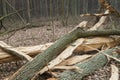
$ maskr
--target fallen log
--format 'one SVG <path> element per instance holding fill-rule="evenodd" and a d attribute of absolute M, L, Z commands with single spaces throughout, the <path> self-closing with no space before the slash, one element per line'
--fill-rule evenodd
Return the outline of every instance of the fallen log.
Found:
<path fill-rule="evenodd" d="M 57 77 L 58 80 L 80 80 L 84 77 L 90 74 L 91 73 L 92 73 L 96 70 L 97 70 L 105 65 L 108 61 L 108 57 L 105 55 L 103 54 L 108 54 L 115 57 L 119 57 L 120 55 L 119 53 L 112 53 L 117 51 L 116 50 L 115 48 L 111 48 L 113 49 L 109 49 L 104 51 L 97 54 L 93 57 L 89 59 L 88 60 L 81 63 L 76 64 L 76 65 L 74 66 L 79 67 L 80 71 L 76 70 L 67 70 L 62 73 L 58 76 Z"/>
<path fill-rule="evenodd" d="M 78 33 L 80 32 L 84 32 L 80 29 L 82 28 L 78 28 L 68 34 L 64 36 L 58 40 L 50 47 L 41 54 L 37 55 L 31 62 L 29 62 L 26 64 L 21 68 L 11 77 L 10 78 L 9 80 L 17 80 L 15 79 L 22 80 L 29 80 L 33 77 L 36 72 L 37 72 L 45 66 L 46 66 L 48 62 L 49 62 L 60 54 L 68 45 L 74 41 L 79 37 Z"/>
<path fill-rule="evenodd" d="M 101 46 L 106 45 L 108 45 L 108 47 L 113 47 L 118 44 L 119 44 L 119 39 L 115 40 L 114 38 L 104 37 L 96 37 L 97 38 L 89 39 L 88 39 L 84 41 L 89 43 L 87 43 L 82 45 L 76 48 L 74 52 L 86 51 L 90 51 L 91 49 L 88 47 L 85 46 L 91 46 L 95 48 L 101 48 Z M 36 55 L 41 53 L 47 49 L 47 48 L 53 44 L 54 43 L 46 43 L 48 44 L 34 46 L 26 47 L 14 47 L 16 48 L 12 47 L 12 48 L 16 50 L 18 50 L 32 57 L 36 56 Z M 13 55 L 10 55 L 8 51 L 8 53 L 4 52 L 1 48 L 0 51 L 0 63 L 10 62 L 11 61 L 17 60 L 21 59 Z M 109 31 L 109 33 L 114 35 L 118 33 L 116 32 L 120 32 L 115 30 L 112 31 L 112 29 L 110 33 Z M 97 31 L 95 31 L 96 33 L 95 32 L 96 36 L 98 34 Z M 89 34 L 90 32 L 89 33 L 86 32 L 82 34 L 87 34 L 85 33 Z M 104 30 L 103 32 L 103 36 L 104 36 L 104 32 L 106 33 Z M 96 40 L 97 42 L 98 43 L 95 42 Z M 92 33 L 91 36 L 93 35 Z M 100 32 L 99 30 L 98 32 Z M 89 42 L 90 40 L 90 44 Z M 118 34 L 119 36 L 119 33 Z M 92 41 L 94 42 L 91 42 Z M 94 43 L 96 44 L 93 44 Z"/>
<path fill-rule="evenodd" d="M 64 36 L 58 40 L 50 47 L 41 54 L 37 55 L 31 62 L 29 62 L 26 64 L 15 73 L 9 80 L 17 80 L 15 79 L 24 80 L 30 80 L 34 75 L 36 73 L 40 70 L 45 66 L 48 64 L 46 63 L 48 63 L 56 57 L 71 43 L 77 39 L 82 37 L 97 36 L 101 36 L 116 35 L 120 35 L 120 31 L 118 30 L 111 30 L 95 31 L 89 31 L 85 32 L 80 29 L 82 28 L 77 27 L 79 28 L 77 28 L 68 34 Z M 32 73 L 29 75 L 27 74 Z"/>
<path fill-rule="evenodd" d="M 57 65 L 66 59 L 70 57 L 73 53 L 73 52 L 76 48 L 77 47 L 83 43 L 84 41 L 84 39 L 80 38 L 82 39 L 78 39 L 70 45 L 63 51 L 62 52 L 61 54 L 60 54 L 54 59 L 47 64 L 50 64 L 45 66 L 45 67 L 35 74 L 35 76 L 30 80 L 35 80 L 35 78 L 39 75 L 37 74 L 42 74 L 52 68 L 56 65 Z"/>

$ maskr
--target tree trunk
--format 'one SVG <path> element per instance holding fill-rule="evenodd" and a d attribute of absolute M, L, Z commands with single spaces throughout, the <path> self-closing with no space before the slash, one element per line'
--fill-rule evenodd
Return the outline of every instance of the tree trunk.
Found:
<path fill-rule="evenodd" d="M 34 75 L 34 74 L 45 66 L 46 66 L 48 62 L 49 62 L 62 52 L 67 46 L 68 45 L 72 42 L 78 38 L 78 33 L 82 31 L 80 28 L 77 28 L 77 29 L 66 35 L 61 38 L 57 41 L 56 40 L 55 44 L 50 47 L 45 51 L 41 54 L 36 56 L 33 61 L 29 62 L 15 73 L 9 80 L 18 80 L 16 79 L 21 80 L 30 80 Z"/>
<path fill-rule="evenodd" d="M 28 15 L 27 19 L 27 23 L 31 23 L 31 19 L 30 8 L 30 2 L 31 1 L 27 0 L 27 17 Z"/>
<path fill-rule="evenodd" d="M 6 0 L 2 0 L 3 8 L 2 7 L 3 11 L 3 15 L 7 15 L 6 4 Z"/>
<path fill-rule="evenodd" d="M 114 47 L 113 49 L 109 49 L 105 51 L 103 52 L 105 53 L 99 52 L 101 53 L 95 54 L 97 55 L 93 57 L 88 60 L 81 63 L 76 64 L 75 66 L 79 67 L 80 71 L 78 70 L 74 71 L 76 70 L 67 70 L 60 74 L 58 77 L 59 80 L 80 80 L 84 77 L 90 74 L 91 73 L 92 73 L 96 70 L 104 66 L 108 61 L 108 59 L 106 55 L 104 54 L 108 54 L 112 56 L 117 57 L 120 55 L 116 53 L 116 54 L 112 52 L 116 51 L 116 50 Z"/>
<path fill-rule="evenodd" d="M 100 36 L 98 35 L 103 36 L 104 34 L 104 36 L 108 35 L 112 34 L 110 35 L 117 34 L 115 35 L 120 35 L 120 31 L 118 30 L 111 31 L 113 30 L 105 31 L 92 31 L 84 32 L 80 29 L 82 28 L 78 28 L 74 30 L 68 34 L 64 36 L 57 41 L 50 47 L 41 54 L 37 55 L 31 62 L 29 62 L 26 64 L 13 75 L 9 80 L 17 80 L 15 79 L 22 80 L 29 80 L 33 77 L 35 73 L 42 69 L 43 67 L 47 65 L 48 61 L 49 62 L 62 52 L 68 45 L 77 39 L 81 37 L 87 37 L 92 35 L 93 36 Z"/>

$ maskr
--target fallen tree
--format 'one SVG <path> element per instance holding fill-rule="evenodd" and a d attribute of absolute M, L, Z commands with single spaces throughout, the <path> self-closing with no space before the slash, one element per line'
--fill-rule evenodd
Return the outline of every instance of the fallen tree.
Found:
<path fill-rule="evenodd" d="M 77 39 L 79 38 L 95 36 L 103 36 L 116 35 L 120 35 L 120 31 L 118 30 L 110 30 L 94 31 L 86 31 L 86 32 L 82 30 L 82 29 L 78 27 L 79 28 L 77 28 L 68 34 L 64 36 L 57 41 L 50 47 L 41 54 L 37 55 L 34 59 L 26 64 L 20 69 L 12 76 L 11 76 L 9 80 L 17 80 L 15 79 L 24 80 L 28 80 L 32 78 L 35 74 L 36 73 L 40 70 L 44 68 L 44 66 L 50 65 L 48 63 L 56 57 L 69 45 Z M 83 62 L 83 64 L 79 64 L 75 65 L 78 66 L 80 68 L 81 72 L 78 70 L 79 71 L 70 70 L 63 72 L 60 76 L 59 74 L 58 79 L 65 80 L 65 79 L 68 80 L 73 80 L 82 79 L 82 77 L 83 77 L 94 71 L 99 68 L 105 65 L 106 62 L 108 61 L 106 55 L 102 53 L 103 54 L 98 54 L 97 56 L 92 59 L 91 59 L 87 62 Z M 116 20 L 114 16 L 112 15 L 115 13 L 117 13 L 117 11 L 113 8 L 106 2 L 103 1 L 105 0 L 100 0 L 104 2 L 102 3 L 101 3 L 109 12 L 109 14 L 111 17 L 113 21 L 115 19 Z M 112 51 L 116 51 L 116 49 L 109 49 L 111 50 L 107 50 L 109 51 L 104 53 L 106 53 L 114 55 L 112 52 Z M 112 25 L 107 27 L 107 28 L 112 29 L 113 29 L 113 23 Z M 115 25 L 114 24 L 114 28 L 119 29 L 117 28 L 115 27 L 120 27 Z M 99 27 L 104 24 L 103 23 L 102 21 L 102 24 L 99 25 Z M 120 14 L 115 14 L 115 16 L 119 15 Z M 114 21 L 116 25 L 117 24 L 119 23 L 117 23 Z M 93 64 L 95 61 L 95 65 Z M 29 75 L 27 74 L 32 73 Z M 103 19 L 106 20 L 106 18 Z M 91 65 L 90 67 L 88 66 Z M 106 5 L 107 3 L 107 7 Z M 104 28 L 103 26 L 102 28 Z M 97 64 L 98 63 L 100 64 Z M 93 67 L 95 68 L 92 68 Z M 82 74 L 83 73 L 85 74 Z"/>
<path fill-rule="evenodd" d="M 51 61 L 53 59 L 60 53 L 71 43 L 75 40 L 81 37 L 97 36 L 101 36 L 116 35 L 120 35 L 120 31 L 118 30 L 109 30 L 105 31 L 107 30 L 101 31 L 89 31 L 85 32 L 80 29 L 82 28 L 78 28 L 74 30 L 70 33 L 64 36 L 57 41 L 54 43 L 56 44 L 54 44 L 41 54 L 37 55 L 31 62 L 29 62 L 26 64 L 13 75 L 10 79 L 10 80 L 14 80 L 19 79 L 26 80 L 26 79 L 28 80 L 32 78 L 36 72 L 43 68 L 43 67 L 47 65 L 47 63 Z M 26 75 L 29 73 L 31 73 L 31 75 Z"/>
<path fill-rule="evenodd" d="M 103 45 L 107 45 L 108 48 L 113 47 L 119 44 L 119 40 L 120 40 L 118 37 L 117 39 L 108 37 L 96 37 L 92 38 L 88 39 L 90 38 L 84 38 L 86 43 L 83 44 L 77 47 L 74 51 L 76 53 L 83 51 L 84 52 L 91 51 L 95 49 L 91 49 L 85 46 L 90 46 L 96 48 L 96 49 L 100 49 Z M 44 51 L 53 44 L 55 43 L 45 43 L 47 44 L 33 46 L 23 47 L 9 47 L 12 49 L 17 50 L 24 53 L 25 54 L 26 54 L 32 57 L 36 56 L 38 54 L 42 53 Z M 14 55 L 10 55 L 12 54 L 8 51 L 7 52 L 3 50 L 0 48 L 0 63 L 8 62 L 16 60 L 19 60 L 22 59 Z M 0 46 L 3 45 L 1 44 L 5 42 L 0 42 Z M 5 49 L 8 47 L 5 47 L 7 46 L 3 47 Z"/>
<path fill-rule="evenodd" d="M 87 61 L 74 65 L 78 67 L 79 67 L 80 71 L 78 70 L 67 70 L 60 74 L 57 78 L 57 79 L 62 80 L 80 80 L 84 77 L 88 75 L 98 69 L 104 66 L 107 62 L 107 58 L 105 54 L 106 54 L 118 55 L 115 57 L 119 57 L 119 51 L 118 54 L 115 54 L 117 53 L 114 47 L 114 49 L 113 49 L 109 49 L 103 52 L 101 52 L 92 58 Z M 105 14 L 107 15 L 103 15 L 99 20 L 92 28 L 88 29 L 89 30 L 95 30 L 99 29 L 100 31 L 100 29 L 104 30 L 109 29 L 120 29 L 119 22 L 120 24 L 120 13 L 113 7 L 112 7 L 108 1 L 109 0 L 99 0 L 100 3 L 102 7 L 103 7 L 107 10 Z M 99 17 L 99 15 L 96 15 L 94 16 Z M 116 52 L 114 54 L 111 52 L 114 52 L 114 51 Z M 118 61 L 120 61 L 119 58 Z M 52 80 L 51 78 L 50 80 Z"/>
<path fill-rule="evenodd" d="M 80 29 L 82 28 L 78 28 L 76 29 L 70 33 L 64 36 L 57 41 L 56 40 L 55 44 L 50 47 L 45 51 L 41 54 L 37 55 L 31 62 L 29 62 L 16 72 L 9 80 L 14 80 L 18 79 L 23 80 L 29 80 L 33 77 L 35 73 L 41 69 L 46 65 L 47 65 L 47 63 L 51 61 L 53 59 L 59 54 L 72 42 L 78 38 L 79 34 L 77 33 L 82 32 L 84 32 Z M 29 76 L 28 73 L 31 73 Z"/>
<path fill-rule="evenodd" d="M 67 70 L 60 74 L 57 79 L 60 80 L 80 80 L 84 77 L 90 74 L 91 73 L 92 73 L 96 70 L 102 67 L 108 62 L 108 57 L 104 54 L 107 54 L 114 57 L 118 58 L 120 55 L 120 54 L 115 51 L 118 49 L 113 48 L 111 49 L 109 49 L 104 51 L 97 54 L 93 57 L 92 58 L 85 61 L 81 63 L 76 64 L 75 66 L 79 67 L 80 70 Z M 115 52 L 117 53 L 112 53 Z"/>

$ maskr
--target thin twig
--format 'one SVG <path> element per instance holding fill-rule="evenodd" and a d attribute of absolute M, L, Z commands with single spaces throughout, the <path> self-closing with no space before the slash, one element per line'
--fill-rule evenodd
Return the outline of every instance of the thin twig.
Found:
<path fill-rule="evenodd" d="M 9 0 L 5 0 L 5 2 L 16 12 L 18 13 L 16 13 L 20 18 L 25 25 L 25 21 L 19 13 L 20 12 L 17 12 L 17 10 L 7 1 Z"/>

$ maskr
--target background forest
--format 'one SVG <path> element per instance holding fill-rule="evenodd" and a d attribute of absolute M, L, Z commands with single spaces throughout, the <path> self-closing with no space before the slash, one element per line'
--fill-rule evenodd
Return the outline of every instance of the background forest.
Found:
<path fill-rule="evenodd" d="M 93 13 L 98 12 L 100 7 L 99 8 L 98 0 L 0 0 L 0 15 L 3 16 L 13 12 L 17 11 L 19 12 L 19 16 L 14 17 L 16 16 L 15 15 L 11 17 L 18 18 L 20 17 L 26 20 L 30 19 L 29 18 L 29 17 L 32 18 L 38 17 L 41 18 L 52 18 L 52 17 L 56 18 L 60 18 L 62 15 L 62 18 L 66 18 L 70 16 L 78 16 L 82 13 Z M 120 0 L 110 0 L 113 6 L 120 11 L 120 7 L 119 3 L 120 5 Z"/>
<path fill-rule="evenodd" d="M 85 20 L 80 17 L 80 14 L 91 13 L 99 13 L 100 11 L 100 5 L 98 2 L 98 0 L 0 0 L 0 20 L 2 23 L 2 25 L 0 25 L 0 32 L 3 32 L 8 31 L 5 33 L 13 32 L 13 33 L 15 37 L 14 38 L 12 34 L 7 34 L 9 35 L 6 39 L 6 34 L 4 40 L 2 34 L 2 39 L 0 38 L 2 40 L 3 40 L 9 44 L 12 45 L 18 46 L 21 45 L 26 45 L 33 44 L 29 39 L 31 39 L 35 40 L 34 44 L 43 43 L 49 42 L 53 41 L 57 39 L 64 34 L 68 32 L 75 26 L 79 24 L 81 21 Z M 40 29 L 40 28 L 36 30 L 37 29 L 30 31 L 21 31 L 16 33 L 14 29 L 20 30 L 20 28 L 26 28 L 30 27 L 28 23 L 32 24 L 31 28 L 32 27 L 40 27 L 44 29 Z M 108 0 L 110 1 L 112 6 L 115 7 L 119 12 L 120 10 L 120 0 Z M 91 21 L 92 24 L 94 24 L 94 19 L 91 17 L 87 17 L 86 19 Z M 35 35 L 38 31 L 42 33 L 44 35 L 40 35 L 39 37 Z M 42 36 L 44 37 L 41 39 L 38 38 Z M 3 26 L 7 29 L 5 29 L 1 26 Z M 68 26 L 67 28 L 62 26 Z M 23 36 L 22 32 L 23 33 L 26 34 Z M 36 38 L 31 37 L 31 35 L 35 37 Z M 49 37 L 52 36 L 52 39 Z M 24 36 L 26 38 L 23 38 Z M 15 42 L 15 44 L 12 43 Z M 19 38 L 18 36 L 19 34 Z M 12 38 L 11 36 L 12 35 Z"/>

